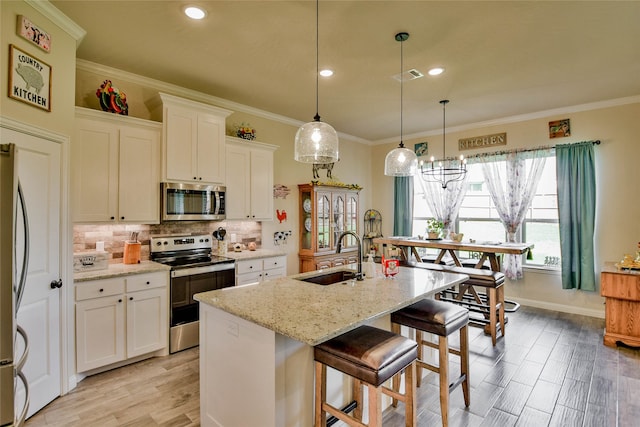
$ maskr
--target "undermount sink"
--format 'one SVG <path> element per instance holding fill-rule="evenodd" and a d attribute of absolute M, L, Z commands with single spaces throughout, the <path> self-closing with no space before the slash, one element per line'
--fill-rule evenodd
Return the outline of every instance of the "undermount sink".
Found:
<path fill-rule="evenodd" d="M 332 284 L 346 281 L 351 280 L 355 278 L 355 271 L 333 271 L 335 272 L 323 273 L 312 276 L 296 279 L 298 280 L 321 285 L 328 285 Z"/>

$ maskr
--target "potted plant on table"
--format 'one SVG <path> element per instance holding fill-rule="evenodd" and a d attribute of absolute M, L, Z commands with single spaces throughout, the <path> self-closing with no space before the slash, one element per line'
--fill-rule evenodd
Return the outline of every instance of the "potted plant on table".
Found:
<path fill-rule="evenodd" d="M 427 239 L 437 239 L 441 238 L 441 234 L 444 228 L 444 223 L 434 218 L 427 220 Z"/>

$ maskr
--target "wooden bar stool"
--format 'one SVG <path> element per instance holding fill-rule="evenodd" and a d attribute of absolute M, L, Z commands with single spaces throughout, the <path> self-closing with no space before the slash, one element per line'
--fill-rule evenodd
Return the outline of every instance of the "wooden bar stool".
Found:
<path fill-rule="evenodd" d="M 363 385 L 368 386 L 369 417 L 367 426 L 382 426 L 382 404 L 381 393 L 385 393 L 395 399 L 405 402 L 405 423 L 407 427 L 416 426 L 415 389 L 415 374 L 418 346 L 416 342 L 395 333 L 365 325 L 322 343 L 314 347 L 315 373 L 315 427 L 326 427 L 326 412 L 332 415 L 350 426 L 365 426 L 362 422 Z M 354 399 L 357 403 L 353 416 L 346 413 L 326 402 L 326 369 L 327 365 L 352 377 L 353 383 Z M 405 394 L 398 393 L 399 387 L 395 391 L 382 385 L 385 381 L 395 376 L 399 378 L 404 369 L 405 375 Z"/>
<path fill-rule="evenodd" d="M 448 425 L 449 394 L 461 383 L 466 407 L 470 405 L 469 384 L 468 339 L 468 328 L 469 314 L 468 310 L 455 304 L 429 299 L 424 299 L 391 314 L 391 327 L 393 332 L 400 333 L 401 325 L 416 329 L 416 340 L 418 344 L 417 379 L 417 387 L 421 385 L 422 367 L 439 374 L 440 390 L 440 402 L 443 427 Z M 449 352 L 461 357 L 461 375 L 450 384 L 449 380 L 449 369 L 448 356 Z M 423 356 L 423 345 L 439 350 L 439 365 L 435 366 L 425 362 Z M 448 336 L 457 331 L 460 331 L 460 349 L 450 348 L 448 344 Z M 431 333 L 438 336 L 438 344 L 423 340 L 423 332 Z M 393 386 L 395 391 L 399 386 L 399 382 L 394 377 Z M 396 405 L 395 399 L 392 404 Z"/>

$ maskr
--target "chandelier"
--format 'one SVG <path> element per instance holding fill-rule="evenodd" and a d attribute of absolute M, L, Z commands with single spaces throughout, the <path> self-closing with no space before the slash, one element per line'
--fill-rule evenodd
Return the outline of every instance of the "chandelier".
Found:
<path fill-rule="evenodd" d="M 417 167 L 417 157 L 414 151 L 404 147 L 402 138 L 403 124 L 403 74 L 403 56 L 402 43 L 409 38 L 409 33 L 402 32 L 395 35 L 395 40 L 400 42 L 401 48 L 400 96 L 400 141 L 399 146 L 388 153 L 385 159 L 385 166 L 384 173 L 388 176 L 411 176 L 415 175 Z"/>
<path fill-rule="evenodd" d="M 466 160 L 462 154 L 458 159 L 447 159 L 445 149 L 446 105 L 450 100 L 441 100 L 440 103 L 443 107 L 443 159 L 435 161 L 433 155 L 428 162 L 420 161 L 420 168 L 423 180 L 431 182 L 439 182 L 444 190 L 449 183 L 463 180 L 467 172 L 466 165 Z"/>
<path fill-rule="evenodd" d="M 339 143 L 338 136 L 334 128 L 330 125 L 320 121 L 320 116 L 318 112 L 318 83 L 319 67 L 318 62 L 319 40 L 319 1 L 316 1 L 316 114 L 313 121 L 307 123 L 300 127 L 296 133 L 294 147 L 294 159 L 299 162 L 306 163 L 332 163 L 338 161 L 339 155 Z"/>

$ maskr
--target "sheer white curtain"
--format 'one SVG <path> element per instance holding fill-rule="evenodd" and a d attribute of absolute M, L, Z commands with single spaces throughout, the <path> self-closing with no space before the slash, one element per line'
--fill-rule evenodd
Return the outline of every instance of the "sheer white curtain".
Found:
<path fill-rule="evenodd" d="M 448 183 L 446 188 L 442 189 L 442 183 L 426 181 L 420 176 L 418 180 L 423 190 L 428 207 L 436 219 L 443 222 L 445 230 L 451 231 L 456 220 L 464 197 L 468 188 L 468 173 L 463 180 Z M 444 235 L 448 238 L 448 233 Z"/>
<path fill-rule="evenodd" d="M 519 232 L 537 188 L 546 159 L 550 154 L 550 150 L 545 149 L 522 152 L 510 152 L 499 156 L 493 155 L 479 156 L 488 189 L 499 216 L 505 228 L 507 236 L 507 242 L 521 242 L 521 236 Z M 522 257 L 518 255 L 506 255 L 503 264 L 503 271 L 506 277 L 516 280 L 523 277 L 522 266 Z"/>

